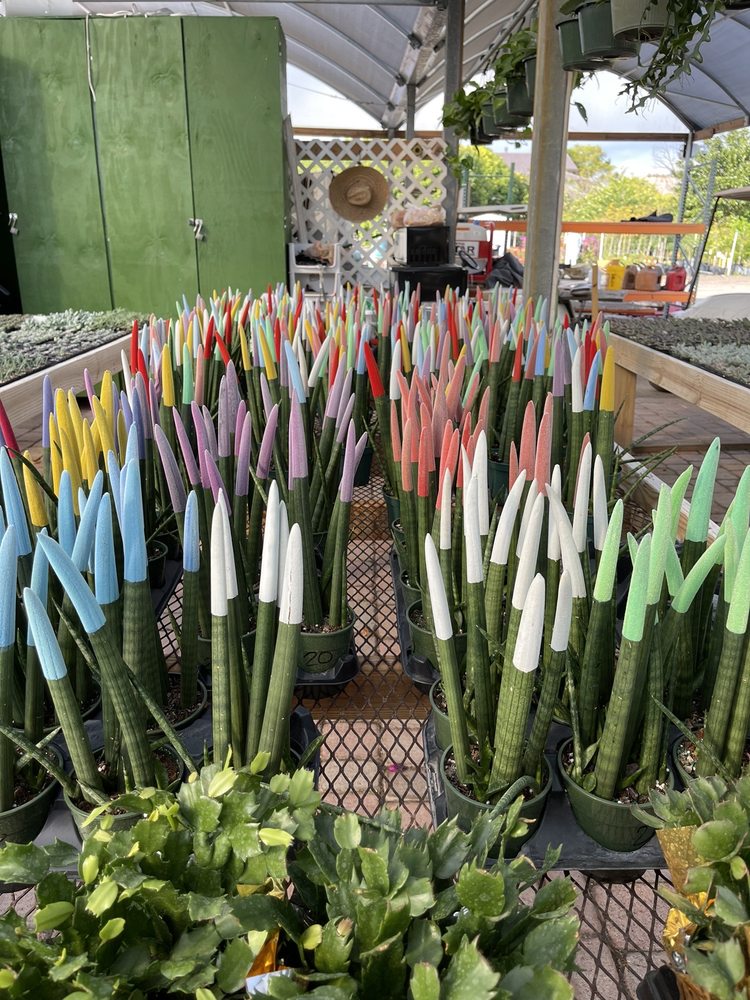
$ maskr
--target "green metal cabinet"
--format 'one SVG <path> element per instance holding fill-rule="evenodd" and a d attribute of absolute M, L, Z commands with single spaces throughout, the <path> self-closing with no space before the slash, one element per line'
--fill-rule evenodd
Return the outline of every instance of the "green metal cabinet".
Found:
<path fill-rule="evenodd" d="M 127 17 L 79 19 L 0 18 L 0 139 L 10 211 L 18 213 L 18 231 L 13 244 L 24 311 L 50 311 L 67 307 L 98 309 L 114 306 L 161 314 L 173 313 L 175 300 L 225 287 L 264 289 L 267 283 L 284 280 L 288 223 L 284 135 L 285 99 L 285 50 L 281 26 L 274 18 Z"/>
<path fill-rule="evenodd" d="M 67 308 L 108 309 L 112 307 L 98 179 L 93 126 L 85 57 L 85 28 L 82 20 L 4 18 L 0 20 L 0 135 L 9 215 L 0 221 L 4 227 L 17 230 L 11 237 L 24 311 L 45 312 Z"/>
<path fill-rule="evenodd" d="M 287 197 L 283 121 L 286 115 L 285 51 L 283 34 L 276 18 L 184 18 L 183 28 L 195 215 L 203 221 L 203 240 L 198 242 L 198 268 L 201 292 L 204 296 L 223 286 L 261 291 L 267 284 L 285 280 L 286 220 Z"/>

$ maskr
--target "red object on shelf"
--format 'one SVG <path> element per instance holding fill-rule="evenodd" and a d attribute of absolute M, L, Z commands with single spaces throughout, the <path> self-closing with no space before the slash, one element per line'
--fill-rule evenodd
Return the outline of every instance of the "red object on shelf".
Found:
<path fill-rule="evenodd" d="M 668 291 L 683 291 L 686 285 L 687 275 L 685 268 L 679 265 L 676 265 L 668 270 L 666 274 L 664 289 Z"/>

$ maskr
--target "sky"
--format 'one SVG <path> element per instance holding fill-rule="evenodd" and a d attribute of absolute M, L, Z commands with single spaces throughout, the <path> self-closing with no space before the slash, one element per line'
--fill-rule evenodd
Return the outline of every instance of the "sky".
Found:
<path fill-rule="evenodd" d="M 661 102 L 652 102 L 650 107 L 636 114 L 626 112 L 627 102 L 618 94 L 622 84 L 619 78 L 608 72 L 600 72 L 590 77 L 574 94 L 574 100 L 582 103 L 587 111 L 588 125 L 581 117 L 575 107 L 571 107 L 570 130 L 577 131 L 633 132 L 637 131 L 666 132 L 681 132 L 685 130 L 681 122 Z M 370 129 L 381 127 L 376 119 L 323 83 L 290 64 L 287 68 L 288 105 L 294 126 L 340 127 Z M 668 173 L 665 161 L 666 155 L 679 156 L 680 145 L 649 142 L 613 142 L 600 144 L 616 167 L 632 175 L 649 176 Z M 416 113 L 415 124 L 417 129 L 431 130 L 440 128 L 442 98 L 436 98 Z M 510 144 L 495 142 L 492 149 L 511 148 Z"/>

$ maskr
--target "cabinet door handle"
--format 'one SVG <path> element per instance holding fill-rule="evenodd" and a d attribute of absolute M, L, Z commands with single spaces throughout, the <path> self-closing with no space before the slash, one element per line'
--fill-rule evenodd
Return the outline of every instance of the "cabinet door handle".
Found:
<path fill-rule="evenodd" d="M 18 224 L 18 214 L 10 211 L 9 216 L 9 231 L 11 235 L 18 235 L 19 231 Z"/>
<path fill-rule="evenodd" d="M 205 240 L 205 235 L 203 232 L 204 220 L 196 217 L 196 218 L 188 218 L 188 225 L 193 229 L 194 237 L 197 240 L 201 241 Z"/>

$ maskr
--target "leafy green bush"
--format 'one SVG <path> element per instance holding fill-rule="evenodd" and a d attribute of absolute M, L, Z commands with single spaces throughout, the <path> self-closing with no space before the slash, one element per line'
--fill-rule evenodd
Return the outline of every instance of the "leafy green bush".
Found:
<path fill-rule="evenodd" d="M 80 853 L 60 843 L 47 847 L 9 845 L 0 852 L 0 881 L 36 884 L 38 907 L 31 926 L 12 912 L 0 919 L 0 996 L 31 997 L 43 986 L 46 1000 L 72 996 L 96 1000 L 189 995 L 205 1000 L 241 992 L 256 959 L 271 955 L 270 968 L 285 964 L 286 970 L 266 978 L 267 996 L 287 997 L 307 993 L 321 1000 L 345 1000 L 356 997 L 431 998 L 499 998 L 569 1000 L 573 993 L 563 974 L 572 969 L 579 922 L 571 912 L 576 892 L 568 879 L 553 879 L 525 903 L 521 898 L 558 859 L 551 850 L 541 871 L 524 858 L 483 871 L 488 846 L 516 823 L 520 801 L 506 815 L 487 814 L 465 835 L 452 820 L 432 832 L 421 829 L 402 831 L 399 812 L 385 811 L 371 821 L 321 804 L 309 771 L 260 780 L 268 755 L 261 755 L 244 771 L 211 764 L 174 794 L 150 788 L 121 799 L 123 807 L 145 812 L 146 817 L 130 829 L 111 833 L 108 816 Z M 59 871 L 77 865 L 75 878 Z"/>

